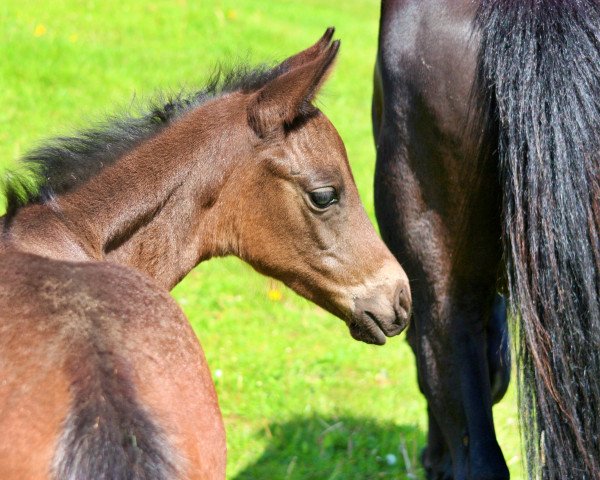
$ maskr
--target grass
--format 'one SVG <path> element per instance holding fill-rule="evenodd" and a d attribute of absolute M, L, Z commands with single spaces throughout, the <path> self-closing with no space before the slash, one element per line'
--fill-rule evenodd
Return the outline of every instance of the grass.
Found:
<path fill-rule="evenodd" d="M 6 0 L 0 3 L 0 113 L 0 168 L 10 167 L 19 156 L 47 136 L 67 133 L 92 120 L 127 107 L 134 94 L 143 98 L 160 91 L 202 84 L 218 62 L 229 64 L 242 60 L 257 62 L 281 59 L 313 43 L 329 25 L 335 25 L 343 46 L 337 68 L 318 103 L 338 128 L 346 144 L 358 187 L 369 213 L 373 219 L 372 190 L 374 155 L 370 127 L 370 102 L 372 69 L 376 45 L 379 4 L 373 0 L 350 0 L 342 4 L 312 0 L 257 2 L 249 0 L 193 1 L 28 1 Z M 342 479 L 423 478 L 417 458 L 426 436 L 425 403 L 417 388 L 413 357 L 403 337 L 393 339 L 384 347 L 374 347 L 352 341 L 343 323 L 298 297 L 278 283 L 258 275 L 236 259 L 218 259 L 200 265 L 172 292 L 187 314 L 204 347 L 215 378 L 227 430 L 229 454 L 228 475 L 230 479 Z M 495 411 L 498 435 L 514 479 L 523 478 L 513 389 Z"/>

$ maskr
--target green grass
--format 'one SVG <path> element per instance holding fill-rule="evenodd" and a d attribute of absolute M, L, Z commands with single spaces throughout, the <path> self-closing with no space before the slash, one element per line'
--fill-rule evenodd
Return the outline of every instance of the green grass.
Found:
<path fill-rule="evenodd" d="M 0 167 L 10 167 L 19 156 L 47 136 L 67 133 L 90 121 L 128 106 L 134 96 L 145 98 L 160 90 L 201 85 L 218 62 L 230 64 L 240 60 L 269 61 L 283 58 L 313 43 L 329 25 L 335 25 L 343 44 L 337 69 L 318 102 L 340 131 L 345 142 L 361 195 L 373 219 L 372 190 L 374 155 L 370 127 L 371 78 L 376 45 L 379 4 L 373 0 L 350 0 L 342 3 L 313 0 L 258 2 L 249 0 L 124 2 L 113 0 L 76 2 L 61 0 L 33 1 L 4 0 L 0 5 Z M 236 259 L 217 259 L 201 265 L 172 292 L 189 317 L 201 341 L 214 374 L 227 430 L 229 454 L 228 479 L 347 479 L 420 478 L 418 453 L 424 445 L 426 430 L 425 403 L 417 388 L 413 357 L 403 337 L 393 339 L 384 347 L 373 347 L 353 341 L 342 322 L 298 297 L 277 283 L 260 276 Z M 513 389 L 495 411 L 498 434 L 514 479 L 523 478 Z M 398 462 L 391 466 L 385 459 L 390 453 Z"/>

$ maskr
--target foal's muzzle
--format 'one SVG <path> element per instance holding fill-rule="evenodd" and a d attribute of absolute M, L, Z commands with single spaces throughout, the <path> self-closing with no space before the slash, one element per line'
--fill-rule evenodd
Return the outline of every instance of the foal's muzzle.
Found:
<path fill-rule="evenodd" d="M 380 293 L 370 298 L 356 300 L 354 313 L 348 323 L 351 335 L 355 339 L 371 344 L 384 345 L 387 337 L 392 337 L 398 335 L 408 326 L 411 307 L 411 297 L 408 282 L 403 280 L 397 284 L 393 294 L 386 298 L 385 294 Z"/>

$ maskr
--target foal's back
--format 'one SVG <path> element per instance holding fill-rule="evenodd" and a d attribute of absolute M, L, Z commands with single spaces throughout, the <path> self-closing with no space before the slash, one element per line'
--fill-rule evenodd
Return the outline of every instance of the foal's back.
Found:
<path fill-rule="evenodd" d="M 215 392 L 204 356 L 193 332 L 179 308 L 167 293 L 136 272 L 110 263 L 77 263 L 56 261 L 17 252 L 6 252 L 0 256 L 0 356 L 0 428 L 6 441 L 0 443 L 0 468 L 4 479 L 137 478 L 154 479 L 224 477 L 225 467 L 224 431 Z"/>

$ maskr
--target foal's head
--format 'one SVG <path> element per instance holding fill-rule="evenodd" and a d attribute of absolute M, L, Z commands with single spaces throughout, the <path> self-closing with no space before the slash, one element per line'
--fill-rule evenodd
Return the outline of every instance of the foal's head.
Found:
<path fill-rule="evenodd" d="M 244 171 L 220 196 L 235 207 L 235 240 L 231 250 L 259 271 L 281 280 L 297 292 L 345 320 L 354 338 L 370 343 L 384 344 L 386 337 L 400 333 L 407 324 L 411 301 L 408 281 L 404 271 L 377 235 L 362 206 L 349 166 L 343 142 L 332 124 L 311 102 L 330 71 L 339 48 L 339 41 L 330 43 L 332 32 L 331 28 L 317 44 L 285 61 L 273 71 L 278 73 L 259 90 L 245 94 L 241 100 L 247 119 L 247 133 L 229 141 L 246 143 L 238 146 L 236 151 L 245 152 Z"/>

